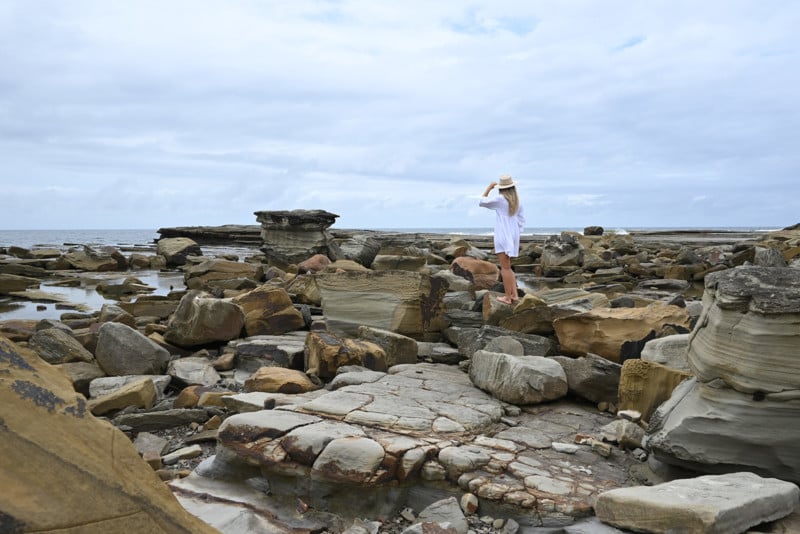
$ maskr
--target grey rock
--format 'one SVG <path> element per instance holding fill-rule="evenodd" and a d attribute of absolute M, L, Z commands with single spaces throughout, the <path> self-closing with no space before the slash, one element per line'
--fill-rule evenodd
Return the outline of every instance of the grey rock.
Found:
<path fill-rule="evenodd" d="M 573 393 L 592 402 L 598 403 L 605 402 L 617 404 L 618 392 L 621 370 L 622 365 L 593 354 L 587 354 L 586 356 L 574 358 L 566 356 L 555 356 L 551 358 L 561 365 L 565 373 L 569 389 Z"/>
<path fill-rule="evenodd" d="M 374 237 L 367 234 L 356 234 L 349 238 L 339 243 L 339 252 L 340 256 L 335 259 L 347 259 L 355 261 L 361 265 L 367 267 L 371 265 L 381 248 L 381 244 L 379 240 Z"/>
<path fill-rule="evenodd" d="M 459 534 L 468 534 L 469 525 L 455 497 L 450 497 L 433 503 L 420 512 L 417 519 L 417 523 L 432 523 L 440 525 L 444 528 L 448 526 L 454 529 Z"/>
<path fill-rule="evenodd" d="M 75 390 L 83 394 L 84 396 L 89 397 L 89 389 L 92 381 L 105 376 L 105 374 L 95 361 L 90 362 L 74 362 L 57 365 L 69 378 L 72 383 Z"/>
<path fill-rule="evenodd" d="M 221 378 L 219 374 L 211 365 L 211 360 L 203 357 L 186 357 L 170 361 L 168 365 L 167 374 L 180 383 L 186 385 L 196 385 L 209 386 L 217 384 Z"/>
<path fill-rule="evenodd" d="M 159 430 L 177 427 L 194 423 L 203 423 L 209 419 L 208 413 L 202 409 L 169 409 L 171 410 L 137 413 L 129 413 L 116 416 L 113 420 L 114 426 L 119 426 L 128 427 L 137 432 Z"/>
<path fill-rule="evenodd" d="M 561 365 L 550 359 L 537 356 L 527 356 L 519 357 L 479 350 L 472 357 L 470 368 L 470 378 L 477 387 L 489 392 L 498 399 L 508 403 L 520 405 L 533 404 L 557 399 L 566 395 L 568 389 L 567 378 Z"/>
<path fill-rule="evenodd" d="M 369 438 L 361 436 L 351 436 L 334 439 L 328 443 L 313 463 L 312 473 L 316 476 L 340 482 L 357 484 L 370 482 L 384 458 L 385 453 L 381 445 Z"/>
<path fill-rule="evenodd" d="M 93 379 L 89 385 L 89 396 L 92 398 L 102 397 L 114 392 L 128 384 L 138 381 L 143 378 L 148 378 L 152 380 L 157 392 L 158 398 L 163 398 L 166 390 L 171 381 L 171 377 L 167 375 L 128 375 L 124 376 L 101 377 Z"/>
<path fill-rule="evenodd" d="M 687 358 L 687 352 L 690 334 L 674 334 L 676 335 L 667 336 L 650 340 L 645 345 L 641 354 L 641 360 L 650 361 L 675 369 L 685 371 L 690 371 Z"/>
<path fill-rule="evenodd" d="M 338 215 L 322 210 L 292 210 L 288 211 L 255 211 L 256 219 L 261 225 L 261 235 L 263 242 L 262 250 L 271 264 L 284 268 L 289 265 L 299 263 L 317 254 L 321 254 L 333 259 L 342 258 L 343 254 L 336 242 L 327 230 L 335 221 Z"/>
<path fill-rule="evenodd" d="M 157 253 L 165 258 L 167 266 L 173 267 L 186 264 L 187 256 L 202 256 L 202 251 L 198 243 L 191 239 L 186 237 L 176 237 L 174 238 L 164 238 L 159 240 L 157 244 Z"/>
<path fill-rule="evenodd" d="M 123 323 L 103 323 L 99 330 L 95 356 L 98 363 L 105 373 L 112 376 L 148 374 L 160 374 L 163 370 L 170 357 L 169 352 L 136 330 Z"/>
<path fill-rule="evenodd" d="M 29 342 L 30 347 L 44 360 L 51 364 L 59 364 L 71 362 L 94 362 L 94 356 L 69 333 L 59 328 L 49 328 L 36 331 L 30 339 Z"/>
<path fill-rule="evenodd" d="M 398 364 L 412 364 L 417 362 L 418 350 L 418 343 L 412 338 L 386 330 L 367 326 L 361 326 L 358 330 L 358 338 L 375 343 L 385 351 L 386 355 L 387 366 L 391 367 Z"/>
<path fill-rule="evenodd" d="M 236 358 L 236 365 L 238 369 L 253 373 L 263 366 L 275 366 L 301 370 L 303 366 L 306 332 L 293 332 L 278 336 L 268 335 L 253 336 L 242 339 L 233 340 L 229 342 L 229 346 L 233 348 Z"/>
<path fill-rule="evenodd" d="M 614 489 L 600 494 L 595 507 L 597 518 L 616 527 L 637 530 L 646 529 L 651 532 L 701 532 L 715 534 L 722 534 L 743 532 L 753 526 L 778 519 L 792 513 L 798 505 L 800 490 L 795 484 L 771 478 L 763 478 L 748 472 L 720 475 L 709 475 L 691 479 L 678 480 L 650 487 L 643 486 Z"/>
<path fill-rule="evenodd" d="M 492 339 L 502 336 L 510 336 L 522 343 L 525 356 L 546 356 L 552 354 L 553 348 L 553 342 L 548 338 L 536 335 L 516 333 L 503 328 L 485 325 L 479 328 L 448 328 L 445 333 L 449 340 L 457 346 L 462 355 L 469 358 L 477 351 L 485 348 Z"/>

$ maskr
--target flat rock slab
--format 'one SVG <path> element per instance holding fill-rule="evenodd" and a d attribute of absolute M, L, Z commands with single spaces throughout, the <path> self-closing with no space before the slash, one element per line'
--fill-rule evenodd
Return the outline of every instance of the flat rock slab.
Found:
<path fill-rule="evenodd" d="M 745 532 L 750 527 L 789 515 L 797 508 L 800 496 L 800 490 L 795 484 L 771 478 L 763 478 L 748 471 L 723 475 L 709 475 L 691 479 L 678 480 L 650 487 L 631 487 L 612 490 L 599 495 L 594 511 L 601 520 L 617 527 L 652 533 L 686 533 L 729 534 Z"/>
<path fill-rule="evenodd" d="M 601 492 L 629 484 L 628 466 L 636 460 L 620 451 L 608 458 L 601 457 L 588 446 L 574 444 L 568 454 L 550 447 L 552 442 L 575 443 L 577 434 L 599 434 L 611 417 L 592 409 L 566 401 L 521 408 L 503 403 L 475 387 L 464 372 L 453 366 L 434 364 L 396 365 L 386 374 L 358 370 L 338 375 L 344 385 L 337 390 L 294 395 L 291 405 L 278 398 L 253 398 L 252 407 L 274 400 L 274 408 L 230 416 L 221 427 L 213 469 L 219 476 L 235 479 L 242 459 L 271 480 L 290 478 L 287 488 L 306 484 L 308 505 L 323 508 L 331 494 L 346 494 L 351 490 L 331 491 L 338 484 L 381 492 L 404 487 L 403 482 L 440 484 L 445 481 L 485 500 L 500 502 L 526 511 L 535 507 L 541 517 L 585 517 L 591 513 L 594 500 Z M 378 510 L 364 510 L 363 517 L 376 516 Z M 283 495 L 281 487 L 274 486 L 272 495 Z M 364 375 L 368 380 L 356 380 L 357 375 Z"/>

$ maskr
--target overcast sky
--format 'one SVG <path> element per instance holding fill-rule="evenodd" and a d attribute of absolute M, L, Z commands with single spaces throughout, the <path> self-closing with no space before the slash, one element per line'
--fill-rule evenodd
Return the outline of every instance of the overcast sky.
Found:
<path fill-rule="evenodd" d="M 320 208 L 340 215 L 336 228 L 491 227 L 494 214 L 476 206 L 486 184 L 506 172 L 516 177 L 530 227 L 785 226 L 800 222 L 800 2 L 789 0 L 609 0 L 491 1 L 370 0 L 214 1 L 2 0 L 0 10 L 0 229 L 129 228 L 256 223 L 253 211 Z"/>

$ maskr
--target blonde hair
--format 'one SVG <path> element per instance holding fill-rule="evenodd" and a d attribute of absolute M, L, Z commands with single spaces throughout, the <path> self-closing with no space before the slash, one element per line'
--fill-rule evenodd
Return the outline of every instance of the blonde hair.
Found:
<path fill-rule="evenodd" d="M 516 191 L 515 187 L 500 189 L 499 193 L 508 201 L 509 215 L 514 215 L 518 211 L 519 207 L 519 198 Z"/>

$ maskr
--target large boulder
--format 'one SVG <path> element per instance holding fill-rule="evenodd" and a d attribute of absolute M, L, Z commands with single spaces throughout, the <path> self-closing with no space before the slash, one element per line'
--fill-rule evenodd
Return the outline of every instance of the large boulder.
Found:
<path fill-rule="evenodd" d="M 174 267 L 186 264 L 187 256 L 202 256 L 202 251 L 197 242 L 187 237 L 175 237 L 173 238 L 164 238 L 159 240 L 157 244 L 157 253 L 165 258 L 167 266 Z"/>
<path fill-rule="evenodd" d="M 371 265 L 382 247 L 380 241 L 375 237 L 368 234 L 356 234 L 351 237 L 339 243 L 339 252 L 342 259 L 352 260 L 363 266 L 367 267 Z"/>
<path fill-rule="evenodd" d="M 614 489 L 600 494 L 595 505 L 596 516 L 604 522 L 622 528 L 638 532 L 671 533 L 739 533 L 747 531 L 751 527 L 787 516 L 796 509 L 800 501 L 800 490 L 796 485 L 773 478 L 763 478 L 748 472 L 676 480 L 649 487 L 643 486 Z"/>
<path fill-rule="evenodd" d="M 215 342 L 228 341 L 240 337 L 244 324 L 244 314 L 241 307 L 229 300 L 216 298 L 204 292 L 193 290 L 186 293 L 168 323 L 164 338 L 168 342 L 183 347 L 193 347 Z"/>
<path fill-rule="evenodd" d="M 305 328 L 305 321 L 301 312 L 294 307 L 289 295 L 284 289 L 272 287 L 267 285 L 258 288 L 233 298 L 232 302 L 240 306 L 244 313 L 244 325 L 247 336 L 266 335 L 278 335 L 288 332 Z"/>
<path fill-rule="evenodd" d="M 469 373 L 470 378 L 475 385 L 502 401 L 517 405 L 535 404 L 560 398 L 567 394 L 568 390 L 567 378 L 562 367 L 556 361 L 538 356 L 514 356 L 509 354 L 479 350 L 472 357 Z"/>
<path fill-rule="evenodd" d="M 244 286 L 256 287 L 258 281 L 263 275 L 263 270 L 257 266 L 249 263 L 213 258 L 204 261 L 187 269 L 184 276 L 187 289 L 201 289 L 205 290 L 213 288 L 230 289 L 237 289 Z"/>
<path fill-rule="evenodd" d="M 335 221 L 338 215 L 322 210 L 292 210 L 290 211 L 259 211 L 255 213 L 257 220 L 261 225 L 261 234 L 263 242 L 262 250 L 271 264 L 281 268 L 285 268 L 292 264 L 297 264 L 316 254 L 322 254 L 332 259 L 337 259 L 342 256 L 336 242 L 327 230 Z"/>
<path fill-rule="evenodd" d="M 212 533 L 216 531 L 185 511 L 162 481 L 142 459 L 129 439 L 110 424 L 92 416 L 82 395 L 75 393 L 69 381 L 61 372 L 0 336 L 0 437 L 3 443 L 3 453 L 0 457 L 0 484 L 4 491 L 0 503 L 0 523 L 4 532 L 96 532 Z"/>
<path fill-rule="evenodd" d="M 447 282 L 423 273 L 401 271 L 326 273 L 315 276 L 321 294 L 323 311 L 329 329 L 354 337 L 362 324 L 417 338 L 440 331 L 447 326 L 443 297 L 447 290 Z"/>
<path fill-rule="evenodd" d="M 305 358 L 305 367 L 308 374 L 317 376 L 324 379 L 329 379 L 335 376 L 338 368 L 349 365 L 359 365 L 375 371 L 386 371 L 388 367 L 384 350 L 376 344 L 368 341 L 343 337 L 324 331 L 310 332 L 306 339 Z"/>
<path fill-rule="evenodd" d="M 573 358 L 566 356 L 557 356 L 551 357 L 560 364 L 564 370 L 570 392 L 595 403 L 607 402 L 616 405 L 618 401 L 618 394 L 621 372 L 621 366 L 597 355 L 589 354 L 584 357 Z"/>
<path fill-rule="evenodd" d="M 796 356 L 800 351 L 800 271 L 787 268 L 736 267 L 706 277 L 703 313 L 689 339 L 688 362 L 696 378 L 679 386 L 670 398 L 653 415 L 645 444 L 661 461 L 709 472 L 748 470 L 796 482 L 800 481 L 800 452 L 796 446 L 800 433 L 796 422 L 799 416 L 800 368 Z"/>
<path fill-rule="evenodd" d="M 639 412 L 644 420 L 649 420 L 654 411 L 664 402 L 670 398 L 675 388 L 683 381 L 692 377 L 690 373 L 677 370 L 656 363 L 638 359 L 628 360 L 622 365 L 618 390 L 619 408 L 623 410 L 633 410 Z"/>
<path fill-rule="evenodd" d="M 615 362 L 621 363 L 624 345 L 642 343 L 645 339 L 654 337 L 666 326 L 671 326 L 688 331 L 690 324 L 689 312 L 684 308 L 659 302 L 655 302 L 645 307 L 637 308 L 598 308 L 587 312 L 556 319 L 554 323 L 554 328 L 563 353 L 571 355 L 580 356 L 590 353 L 597 354 Z"/>
<path fill-rule="evenodd" d="M 75 249 L 68 252 L 64 255 L 65 259 L 72 268 L 84 271 L 101 272 L 123 270 L 126 268 L 120 265 L 120 256 L 123 261 L 124 257 L 115 249 L 108 247 L 104 249 L 96 249 L 85 245 L 82 249 Z"/>
<path fill-rule="evenodd" d="M 169 352 L 152 341 L 137 330 L 121 323 L 108 322 L 102 325 L 99 330 L 95 355 L 97 361 L 102 370 L 108 375 L 113 376 L 148 374 L 160 374 L 169 360 L 170 356 Z"/>
<path fill-rule="evenodd" d="M 387 360 L 387 366 L 390 367 L 400 364 L 416 364 L 419 350 L 417 341 L 412 338 L 399 334 L 385 330 L 366 326 L 361 326 L 358 331 L 359 338 L 376 344 L 385 351 Z"/>
<path fill-rule="evenodd" d="M 450 270 L 455 274 L 466 279 L 472 283 L 472 289 L 477 290 L 489 289 L 493 287 L 498 283 L 499 275 L 499 269 L 496 264 L 491 262 L 466 256 L 459 256 L 451 263 Z"/>

